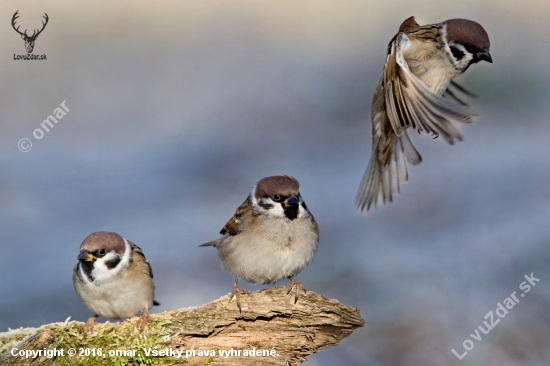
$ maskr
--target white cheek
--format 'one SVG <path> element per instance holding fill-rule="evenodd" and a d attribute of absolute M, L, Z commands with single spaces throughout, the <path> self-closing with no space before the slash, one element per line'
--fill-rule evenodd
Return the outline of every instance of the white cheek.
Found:
<path fill-rule="evenodd" d="M 110 252 L 102 258 L 96 260 L 92 274 L 96 282 L 104 282 L 114 276 L 120 271 L 121 267 L 121 261 L 115 268 L 109 269 L 106 264 L 106 262 L 114 259 L 118 256 L 115 252 Z"/>
<path fill-rule="evenodd" d="M 255 207 L 264 214 L 269 217 L 285 217 L 284 211 L 282 206 L 279 202 L 275 202 L 270 198 L 262 198 L 259 200 L 253 199 L 253 203 Z M 263 208 L 260 204 L 267 205 L 271 205 L 272 207 L 268 209 Z"/>
<path fill-rule="evenodd" d="M 304 218 L 309 217 L 310 213 L 302 206 L 302 200 L 300 203 L 298 214 L 298 218 Z"/>
<path fill-rule="evenodd" d="M 117 266 L 111 269 L 107 267 L 106 262 L 112 260 L 116 259 L 119 255 L 115 252 L 111 252 L 107 253 L 104 257 L 96 260 L 94 267 L 91 274 L 94 279 L 94 283 L 99 283 L 108 281 L 114 278 L 119 275 L 121 271 L 128 267 L 130 261 L 132 250 L 130 245 L 125 238 L 125 252 Z"/>
<path fill-rule="evenodd" d="M 254 186 L 251 193 L 252 201 L 253 206 L 255 207 L 264 214 L 269 217 L 280 218 L 286 218 L 283 207 L 280 202 L 275 202 L 270 198 L 268 197 L 257 200 L 255 196 L 255 192 L 256 186 Z M 300 199 L 300 204 L 298 214 L 298 218 L 308 217 L 309 213 L 302 207 L 302 202 Z M 259 203 L 265 204 L 263 205 L 268 204 L 274 206 L 269 209 L 264 209 Z"/>
<path fill-rule="evenodd" d="M 255 194 L 256 186 L 254 186 L 251 191 L 252 203 L 253 207 L 255 207 L 260 211 L 267 216 L 274 217 L 285 217 L 283 208 L 281 204 L 273 201 L 272 199 L 268 197 L 257 200 Z M 260 203 L 264 204 L 268 204 L 274 206 L 269 209 L 266 209 L 261 206 Z"/>
<path fill-rule="evenodd" d="M 470 53 L 466 53 L 462 60 L 462 67 L 465 68 L 466 68 L 469 63 L 470 63 L 474 56 Z"/>
<path fill-rule="evenodd" d="M 266 210 L 266 211 L 269 216 L 278 217 L 285 217 L 284 211 L 282 205 L 279 203 L 274 202 L 271 200 L 265 203 L 273 204 L 274 205 L 272 209 Z"/>
<path fill-rule="evenodd" d="M 468 66 L 470 62 L 473 58 L 473 55 L 466 50 L 462 45 L 458 44 L 454 44 L 453 47 L 458 48 L 465 55 L 459 60 L 457 60 L 452 53 L 451 49 L 449 44 L 445 44 L 445 49 L 449 56 L 450 61 L 455 69 L 462 71 L 464 71 Z"/>

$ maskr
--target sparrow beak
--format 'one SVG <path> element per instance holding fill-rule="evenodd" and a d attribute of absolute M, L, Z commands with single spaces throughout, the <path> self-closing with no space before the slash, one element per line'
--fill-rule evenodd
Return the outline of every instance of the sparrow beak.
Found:
<path fill-rule="evenodd" d="M 95 260 L 95 257 L 90 253 L 86 250 L 82 250 L 79 254 L 77 258 L 79 261 L 91 262 Z"/>
<path fill-rule="evenodd" d="M 285 207 L 292 206 L 296 206 L 299 204 L 299 200 L 296 196 L 292 196 L 288 198 L 283 202 Z"/>
<path fill-rule="evenodd" d="M 493 63 L 492 57 L 488 49 L 485 50 L 476 54 L 476 55 L 479 60 L 483 60 L 489 62 L 489 63 Z"/>

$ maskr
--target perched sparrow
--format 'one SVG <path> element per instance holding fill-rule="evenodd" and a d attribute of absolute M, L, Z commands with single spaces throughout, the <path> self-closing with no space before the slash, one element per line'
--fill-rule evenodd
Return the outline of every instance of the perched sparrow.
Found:
<path fill-rule="evenodd" d="M 421 162 L 421 157 L 410 141 L 406 129 L 410 127 L 437 137 L 441 136 L 452 145 L 457 140 L 463 140 L 455 122 L 471 123 L 478 112 L 466 104 L 454 91 L 446 89 L 450 84 L 465 95 L 473 96 L 452 80 L 466 71 L 471 64 L 481 61 L 493 62 L 489 51 L 490 43 L 487 33 L 479 23 L 464 19 L 452 19 L 436 24 L 419 26 L 411 16 L 400 26 L 399 31 L 389 43 L 383 75 L 374 94 L 371 111 L 373 142 L 373 153 L 366 171 L 356 198 L 356 204 L 361 211 L 376 205 L 381 194 L 383 203 L 392 202 L 392 195 L 399 191 L 400 184 L 408 180 L 407 163 L 415 165 Z"/>
<path fill-rule="evenodd" d="M 319 236 L 317 223 L 299 194 L 299 182 L 291 176 L 270 176 L 262 179 L 253 187 L 249 196 L 237 210 L 220 232 L 223 236 L 219 239 L 200 245 L 216 247 L 224 268 L 235 277 L 231 300 L 236 297 L 238 309 L 241 310 L 238 285 L 238 278 L 257 284 L 273 284 L 288 277 L 291 283 L 288 293 L 295 287 L 295 302 L 297 302 L 301 288 L 305 291 L 305 287 L 293 278 L 311 262 L 318 245 Z"/>
<path fill-rule="evenodd" d="M 95 315 L 88 320 L 84 328 L 86 332 L 92 328 L 96 318 L 100 316 L 116 319 L 129 318 L 142 311 L 141 316 L 138 321 L 138 325 L 142 330 L 149 321 L 148 309 L 154 305 L 159 305 L 154 299 L 154 290 L 153 275 L 151 267 L 140 248 L 128 240 L 113 232 L 97 232 L 91 234 L 82 242 L 76 264 L 73 271 L 73 281 L 76 292 L 89 310 Z"/>

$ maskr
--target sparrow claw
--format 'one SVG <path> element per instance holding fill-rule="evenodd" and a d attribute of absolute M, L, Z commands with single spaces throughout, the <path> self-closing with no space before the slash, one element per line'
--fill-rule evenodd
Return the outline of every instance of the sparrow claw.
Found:
<path fill-rule="evenodd" d="M 287 293 L 288 294 L 290 294 L 292 291 L 294 287 L 296 287 L 295 296 L 295 303 L 297 303 L 299 296 L 300 290 L 303 290 L 305 295 L 307 292 L 305 286 L 297 281 L 291 276 L 289 279 L 291 282 L 289 289 Z"/>
<path fill-rule="evenodd" d="M 141 315 L 137 322 L 137 326 L 140 330 L 141 333 L 145 328 L 147 324 L 151 321 L 149 314 L 147 310 L 144 310 Z"/>
<path fill-rule="evenodd" d="M 99 315 L 95 315 L 91 317 L 87 320 L 87 321 L 82 327 L 83 332 L 85 337 L 89 332 L 93 331 L 93 328 L 95 324 L 95 320 L 99 317 Z"/>
<path fill-rule="evenodd" d="M 240 300 L 240 295 L 243 294 L 249 294 L 250 292 L 244 289 L 242 290 L 239 289 L 237 284 L 237 280 L 236 280 L 233 287 L 230 298 L 229 302 L 231 303 L 234 300 L 236 300 L 237 305 L 239 309 L 239 312 L 242 313 L 241 305 Z"/>

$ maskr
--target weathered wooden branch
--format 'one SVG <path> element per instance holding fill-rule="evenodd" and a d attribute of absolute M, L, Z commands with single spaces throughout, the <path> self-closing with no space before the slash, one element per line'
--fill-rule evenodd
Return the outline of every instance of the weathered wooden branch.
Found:
<path fill-rule="evenodd" d="M 306 360 L 306 356 L 338 344 L 344 338 L 350 335 L 355 329 L 365 324 L 356 308 L 340 304 L 337 300 L 328 300 L 310 290 L 294 304 L 292 293 L 287 295 L 288 286 L 281 286 L 241 295 L 242 313 L 239 312 L 235 303 L 229 303 L 226 296 L 197 308 L 176 310 L 151 315 L 151 322 L 142 333 L 136 327 L 137 317 L 115 323 L 98 323 L 88 335 L 83 334 L 81 322 L 69 321 L 45 325 L 39 328 L 24 328 L 0 334 L 0 365 L 134 365 L 149 364 L 228 365 L 297 365 Z M 68 355 L 73 349 L 77 355 Z M 40 349 L 42 354 L 34 358 Z"/>

